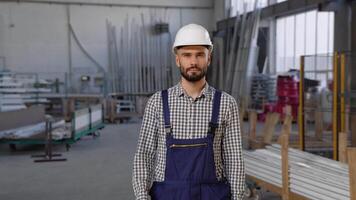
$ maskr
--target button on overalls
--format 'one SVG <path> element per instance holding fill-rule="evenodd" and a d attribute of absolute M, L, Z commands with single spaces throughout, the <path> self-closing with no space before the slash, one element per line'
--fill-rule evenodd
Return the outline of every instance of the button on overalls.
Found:
<path fill-rule="evenodd" d="M 166 161 L 165 178 L 163 182 L 154 182 L 150 191 L 151 200 L 226 200 L 230 199 L 230 191 L 228 183 L 224 181 L 217 181 L 214 159 L 213 145 L 215 130 L 218 120 L 220 106 L 221 92 L 216 90 L 213 100 L 213 105 L 211 121 L 209 124 L 209 129 L 206 137 L 197 139 L 175 139 L 171 133 L 170 114 L 168 102 L 168 94 L 167 89 L 161 92 L 162 96 L 164 119 L 166 134 L 166 147 L 167 145 Z"/>

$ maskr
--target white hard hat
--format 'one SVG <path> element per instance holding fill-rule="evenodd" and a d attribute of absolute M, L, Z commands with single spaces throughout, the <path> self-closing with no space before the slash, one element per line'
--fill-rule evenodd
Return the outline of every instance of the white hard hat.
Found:
<path fill-rule="evenodd" d="M 196 45 L 200 45 L 209 46 L 209 50 L 212 51 L 213 46 L 208 32 L 203 26 L 195 24 L 189 24 L 179 29 L 176 35 L 174 43 L 172 49 L 174 53 L 177 47 L 181 46 Z"/>

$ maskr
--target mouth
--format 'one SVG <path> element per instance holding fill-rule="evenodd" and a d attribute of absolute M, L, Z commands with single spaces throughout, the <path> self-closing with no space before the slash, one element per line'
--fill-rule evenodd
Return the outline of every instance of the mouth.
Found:
<path fill-rule="evenodd" d="M 198 68 L 190 68 L 186 71 L 189 72 L 190 71 L 195 72 L 202 71 Z"/>

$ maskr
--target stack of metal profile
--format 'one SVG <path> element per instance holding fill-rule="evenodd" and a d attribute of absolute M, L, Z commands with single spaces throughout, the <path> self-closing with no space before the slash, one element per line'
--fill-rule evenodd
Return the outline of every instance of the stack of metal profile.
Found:
<path fill-rule="evenodd" d="M 29 104 L 48 103 L 48 99 L 39 97 L 40 94 L 47 94 L 51 92 L 51 89 L 49 89 L 50 84 L 47 80 L 38 79 L 36 74 L 30 74 L 23 73 L 25 74 L 11 72 L 5 71 L 7 72 L 0 72 L 0 112 L 4 112 L 9 111 L 18 110 L 26 108 L 25 104 Z"/>
<path fill-rule="evenodd" d="M 258 110 L 263 110 L 263 103 L 267 101 L 267 85 L 268 77 L 264 75 L 260 74 L 259 74 L 252 77 L 251 92 L 251 108 Z"/>
<path fill-rule="evenodd" d="M 348 165 L 312 154 L 295 149 L 289 149 L 289 156 L 288 160 L 289 164 L 289 172 L 290 188 L 291 192 L 295 193 L 312 200 L 350 200 L 349 174 Z M 281 153 L 281 149 L 280 145 L 274 144 L 265 148 L 252 151 L 244 151 L 244 157 L 246 168 L 246 174 L 254 177 L 279 187 L 282 187 Z"/>
<path fill-rule="evenodd" d="M 269 103 L 273 103 L 277 102 L 278 98 L 276 94 L 277 92 L 276 93 L 277 87 L 277 78 L 278 77 L 274 76 L 269 75 L 268 77 L 267 86 L 267 98 Z"/>
<path fill-rule="evenodd" d="M 142 12 L 138 19 L 127 16 L 120 30 L 111 22 L 107 19 L 108 47 L 109 62 L 108 65 L 108 75 L 109 91 L 116 93 L 139 93 L 143 94 L 150 93 L 167 88 L 180 78 L 174 75 L 174 70 L 177 70 L 172 61 L 171 50 L 172 39 L 171 37 L 169 23 L 165 22 L 156 23 L 155 15 L 147 15 Z"/>

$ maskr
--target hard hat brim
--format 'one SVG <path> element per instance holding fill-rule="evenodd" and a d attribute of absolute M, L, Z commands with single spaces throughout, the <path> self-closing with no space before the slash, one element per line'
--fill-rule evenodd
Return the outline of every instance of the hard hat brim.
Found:
<path fill-rule="evenodd" d="M 180 45 L 172 48 L 172 51 L 175 55 L 177 52 L 177 50 L 183 47 L 188 46 L 203 46 L 205 47 L 209 50 L 210 54 L 213 50 L 213 45 L 201 44 L 191 44 L 187 45 Z"/>

